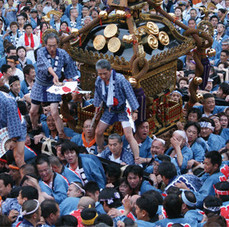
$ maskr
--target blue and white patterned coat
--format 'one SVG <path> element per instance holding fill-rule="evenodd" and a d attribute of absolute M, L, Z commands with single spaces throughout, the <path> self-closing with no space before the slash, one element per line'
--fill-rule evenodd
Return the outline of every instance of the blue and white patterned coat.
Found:
<path fill-rule="evenodd" d="M 48 58 L 48 52 L 45 46 L 44 48 L 39 49 L 37 53 L 37 69 L 38 71 L 36 75 L 35 82 L 32 88 L 31 93 L 31 99 L 34 100 L 41 102 L 54 102 L 61 101 L 61 95 L 57 95 L 46 92 L 47 89 L 53 85 L 53 77 L 48 71 L 49 66 L 54 68 L 54 62 L 55 64 L 54 60 L 52 65 L 50 62 Z M 61 72 L 63 67 L 64 69 L 64 74 L 66 79 L 69 79 L 74 77 L 77 73 L 76 69 L 75 64 L 72 59 L 66 51 L 62 49 L 57 48 L 58 63 L 56 66 L 56 70 L 55 72 L 60 80 L 61 76 Z"/>
<path fill-rule="evenodd" d="M 12 138 L 17 138 L 19 142 L 20 141 L 24 141 L 26 136 L 26 124 L 22 124 L 22 123 L 19 116 L 16 102 L 14 98 L 8 94 L 4 92 L 0 92 L 0 129 L 7 127 L 8 129 L 9 137 Z"/>
<path fill-rule="evenodd" d="M 121 106 L 126 104 L 126 101 L 127 99 L 129 103 L 132 110 L 136 110 L 139 106 L 138 102 L 135 95 L 130 83 L 128 82 L 122 74 L 116 73 L 115 77 L 115 81 L 114 85 L 115 89 L 115 98 L 117 98 L 118 102 L 117 108 L 121 107 Z M 105 104 L 107 100 L 107 97 L 103 96 L 102 93 L 102 84 L 103 80 L 98 76 L 95 85 L 94 105 L 96 107 L 99 107 L 102 100 Z M 115 107 L 111 107 L 114 108 L 115 111 Z"/>

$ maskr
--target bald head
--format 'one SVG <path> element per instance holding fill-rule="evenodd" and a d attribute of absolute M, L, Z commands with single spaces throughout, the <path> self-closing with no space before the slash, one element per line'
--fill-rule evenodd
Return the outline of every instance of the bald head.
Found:
<path fill-rule="evenodd" d="M 81 209 L 88 208 L 90 204 L 91 208 L 94 208 L 95 206 L 95 202 L 91 197 L 87 196 L 84 196 L 79 200 L 78 207 L 76 208 Z"/>

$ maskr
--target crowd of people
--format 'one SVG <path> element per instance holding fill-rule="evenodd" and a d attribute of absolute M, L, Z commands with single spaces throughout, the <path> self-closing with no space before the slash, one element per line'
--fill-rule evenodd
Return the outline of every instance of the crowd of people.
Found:
<path fill-rule="evenodd" d="M 195 75 L 196 66 L 192 51 L 178 59 L 176 76 L 177 81 L 175 90 L 171 92 L 170 99 L 176 103 L 182 103 L 184 116 L 169 137 L 155 136 L 149 138 L 149 124 L 146 120 L 140 121 L 138 117 L 139 104 L 132 87 L 122 74 L 115 72 L 108 61 L 102 59 L 97 62 L 95 68 L 98 76 L 95 85 L 94 96 L 75 93 L 62 96 L 47 92 L 52 85 L 59 85 L 64 80 L 71 81 L 80 80 L 80 63 L 74 62 L 66 51 L 58 47 L 60 38 L 69 35 L 76 29 L 80 29 L 99 16 L 99 12 L 107 8 L 106 2 L 99 0 L 37 0 L 6 1 L 0 0 L 0 129 L 1 153 L 7 151 L 0 159 L 0 226 L 15 226 L 19 227 L 36 226 L 141 226 L 229 226 L 229 77 L 229 0 L 163 0 L 162 8 L 176 19 L 192 28 L 197 28 L 198 23 L 205 17 L 208 9 L 208 20 L 213 26 L 213 47 L 216 51 L 216 55 L 210 58 L 210 71 L 206 87 L 199 87 L 198 92 L 203 95 L 203 99 L 186 112 L 185 105 L 189 99 L 189 84 Z M 104 110 L 97 126 L 92 118 L 83 121 L 82 134 L 76 128 L 78 106 L 83 107 L 93 104 L 97 118 L 101 115 L 101 102 Z M 108 127 L 120 120 L 124 134 L 112 133 L 104 141 L 104 133 Z M 135 132 L 133 132 L 126 109 L 126 100 L 130 104 L 132 118 L 135 122 Z M 62 117 L 59 110 L 60 104 L 68 111 L 69 120 Z M 146 3 L 140 13 L 157 13 Z M 3 135 L 7 127 L 9 138 L 3 145 Z M 47 33 L 44 37 L 45 31 L 50 28 L 57 31 Z M 184 30 L 175 25 L 178 32 L 183 34 Z M 51 14 L 49 23 L 44 17 Z"/>

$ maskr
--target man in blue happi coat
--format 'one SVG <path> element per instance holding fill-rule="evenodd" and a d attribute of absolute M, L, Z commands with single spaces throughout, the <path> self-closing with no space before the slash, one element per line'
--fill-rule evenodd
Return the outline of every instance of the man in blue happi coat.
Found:
<path fill-rule="evenodd" d="M 130 106 L 132 110 L 132 114 L 133 120 L 137 120 L 137 114 L 139 105 L 132 88 L 129 82 L 125 78 L 122 74 L 116 73 L 114 69 L 113 71 L 110 64 L 106 59 L 100 59 L 96 64 L 96 69 L 98 76 L 95 85 L 94 105 L 96 108 L 95 112 L 97 113 L 102 101 L 105 108 L 104 112 L 97 126 L 95 138 L 100 152 L 103 150 L 104 138 L 103 134 L 107 128 L 115 122 L 118 121 L 122 122 L 123 131 L 126 138 L 136 159 L 139 157 L 139 150 L 138 145 L 136 141 L 133 136 L 132 129 L 129 120 L 127 112 L 126 101 L 128 101 Z"/>
<path fill-rule="evenodd" d="M 59 39 L 55 33 L 48 33 L 44 38 L 45 46 L 38 50 L 37 55 L 37 69 L 38 71 L 35 78 L 35 82 L 32 88 L 31 93 L 31 108 L 30 113 L 32 124 L 34 130 L 38 129 L 38 113 L 40 104 L 44 102 L 46 103 L 50 103 L 51 111 L 51 115 L 53 116 L 60 138 L 64 138 L 64 130 L 63 123 L 59 115 L 58 109 L 58 105 L 61 100 L 61 95 L 57 95 L 52 93 L 48 93 L 47 89 L 53 85 L 59 85 L 59 80 L 61 76 L 62 69 L 64 68 L 64 72 L 65 78 L 69 80 L 77 74 L 75 64 L 67 52 L 62 49 L 57 48 Z"/>
<path fill-rule="evenodd" d="M 49 196 L 53 197 L 59 205 L 66 197 L 67 199 L 68 183 L 67 179 L 60 175 L 60 174 L 53 172 L 50 162 L 47 156 L 46 155 L 42 155 L 37 158 L 36 163 L 37 170 L 41 178 L 41 180 L 39 180 L 39 185 L 41 189 L 42 192 L 46 192 Z"/>
<path fill-rule="evenodd" d="M 21 167 L 24 163 L 24 149 L 26 134 L 26 125 L 24 121 L 23 121 L 21 117 L 20 112 L 17 107 L 17 104 L 14 98 L 8 94 L 0 91 L 0 107 L 1 105 L 0 112 L 0 130 L 4 128 L 8 128 L 9 138 L 14 140 L 15 142 L 16 140 L 16 145 L 13 152 L 15 161 L 18 167 Z"/>

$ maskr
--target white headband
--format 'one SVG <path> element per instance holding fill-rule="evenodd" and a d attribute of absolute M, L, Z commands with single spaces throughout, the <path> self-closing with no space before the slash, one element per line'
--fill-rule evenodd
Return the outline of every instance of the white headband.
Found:
<path fill-rule="evenodd" d="M 71 184 L 74 184 L 79 190 L 85 194 L 85 190 L 76 183 L 75 182 L 71 182 Z"/>
<path fill-rule="evenodd" d="M 38 209 L 40 205 L 38 200 L 34 199 L 33 202 L 34 200 L 37 204 L 34 210 L 27 212 L 25 209 L 21 214 L 24 216 L 29 215 L 35 213 Z"/>
<path fill-rule="evenodd" d="M 166 142 L 164 142 L 166 141 L 162 139 L 157 137 L 154 135 L 153 137 L 153 141 L 156 141 L 154 140 L 159 141 L 163 144 L 164 146 Z"/>
<path fill-rule="evenodd" d="M 214 130 L 214 128 L 210 122 L 201 122 L 199 123 L 202 129 L 203 128 L 208 128 L 212 130 L 213 132 Z"/>
<path fill-rule="evenodd" d="M 185 142 L 188 143 L 188 139 L 186 133 L 184 131 L 180 130 L 176 130 L 175 132 L 174 130 L 174 133 L 178 133 L 179 135 L 183 137 L 184 140 L 185 138 Z"/>
<path fill-rule="evenodd" d="M 185 194 L 185 190 L 183 190 L 181 196 L 183 201 L 187 206 L 191 207 L 195 207 L 196 205 L 196 203 L 191 202 L 186 198 Z"/>

